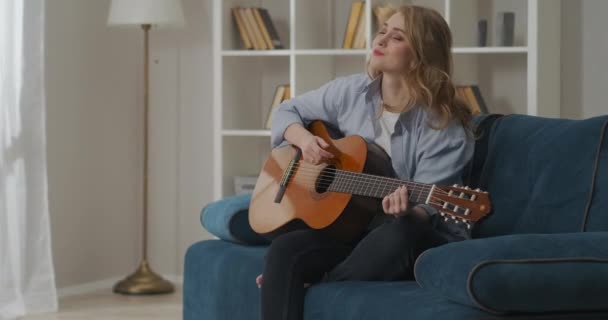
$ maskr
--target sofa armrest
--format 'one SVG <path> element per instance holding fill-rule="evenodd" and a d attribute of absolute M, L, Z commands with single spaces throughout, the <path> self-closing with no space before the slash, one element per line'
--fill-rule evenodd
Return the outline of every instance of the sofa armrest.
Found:
<path fill-rule="evenodd" d="M 251 229 L 248 218 L 248 209 L 251 198 L 251 194 L 244 194 L 235 196 L 227 197 L 221 200 L 213 202 L 204 207 L 201 213 L 201 223 L 206 230 L 220 239 L 241 244 L 258 245 L 268 244 L 270 242 Z"/>
<path fill-rule="evenodd" d="M 482 309 L 495 314 L 576 311 L 603 311 L 608 310 L 606 295 L 608 291 L 608 232 L 589 232 L 585 233 L 542 234 L 522 234 L 462 241 L 451 243 L 425 251 L 417 260 L 415 266 L 415 276 L 419 285 L 450 300 Z"/>

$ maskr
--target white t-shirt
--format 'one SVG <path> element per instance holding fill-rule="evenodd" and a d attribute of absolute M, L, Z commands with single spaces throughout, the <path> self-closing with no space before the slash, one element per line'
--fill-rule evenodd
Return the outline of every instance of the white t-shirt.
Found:
<path fill-rule="evenodd" d="M 395 130 L 395 125 L 399 118 L 400 113 L 395 113 L 384 110 L 383 109 L 381 117 L 377 118 L 378 124 L 377 129 L 375 133 L 375 143 L 382 147 L 386 151 L 389 156 L 391 156 L 391 137 Z"/>

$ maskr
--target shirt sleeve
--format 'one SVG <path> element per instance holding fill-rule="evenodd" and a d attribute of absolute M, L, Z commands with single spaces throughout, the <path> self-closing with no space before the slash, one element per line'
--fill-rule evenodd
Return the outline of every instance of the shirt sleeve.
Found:
<path fill-rule="evenodd" d="M 298 123 L 306 127 L 314 120 L 321 120 L 337 126 L 337 120 L 345 86 L 345 81 L 340 78 L 329 82 L 317 89 L 308 92 L 283 102 L 273 110 L 271 130 L 271 144 L 272 148 L 288 143 L 284 138 L 284 134 L 287 128 L 294 123 Z"/>
<path fill-rule="evenodd" d="M 474 142 L 466 133 L 464 129 L 457 123 L 452 123 L 451 125 L 441 130 L 436 130 L 429 127 L 425 128 L 420 135 L 416 150 L 416 168 L 413 180 L 422 183 L 442 185 L 462 184 L 462 174 L 465 166 L 471 158 L 473 154 Z M 423 204 L 418 204 L 430 215 L 435 215 L 438 211 L 429 205 Z"/>

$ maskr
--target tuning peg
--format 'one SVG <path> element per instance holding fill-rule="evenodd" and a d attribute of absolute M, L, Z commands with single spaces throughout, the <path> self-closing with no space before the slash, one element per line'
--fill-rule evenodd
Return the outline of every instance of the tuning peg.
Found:
<path fill-rule="evenodd" d="M 453 184 L 453 187 L 458 187 L 458 184 Z"/>
<path fill-rule="evenodd" d="M 481 190 L 482 189 L 479 188 L 475 189 L 475 191 L 480 192 Z"/>
<path fill-rule="evenodd" d="M 459 220 L 455 220 L 454 222 L 455 224 L 459 224 L 460 221 Z"/>
<path fill-rule="evenodd" d="M 470 209 L 466 209 L 464 213 L 465 216 L 468 216 L 470 212 Z"/>
<path fill-rule="evenodd" d="M 448 217 L 445 217 L 444 220 L 446 223 L 448 221 Z"/>
<path fill-rule="evenodd" d="M 468 223 L 466 223 L 467 229 L 471 229 L 471 225 Z"/>
<path fill-rule="evenodd" d="M 445 214 L 444 212 L 440 212 L 440 214 L 442 217 L 446 215 Z"/>

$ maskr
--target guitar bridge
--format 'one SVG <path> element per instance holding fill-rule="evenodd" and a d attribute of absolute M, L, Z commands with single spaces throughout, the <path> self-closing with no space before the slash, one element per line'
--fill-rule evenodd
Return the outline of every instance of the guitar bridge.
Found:
<path fill-rule="evenodd" d="M 301 158 L 301 150 L 298 148 L 296 148 L 296 154 L 287 167 L 287 168 L 283 174 L 281 181 L 279 185 L 279 189 L 275 197 L 274 202 L 276 203 L 280 203 L 282 199 L 289 184 L 290 180 L 294 173 L 294 168 Z"/>

